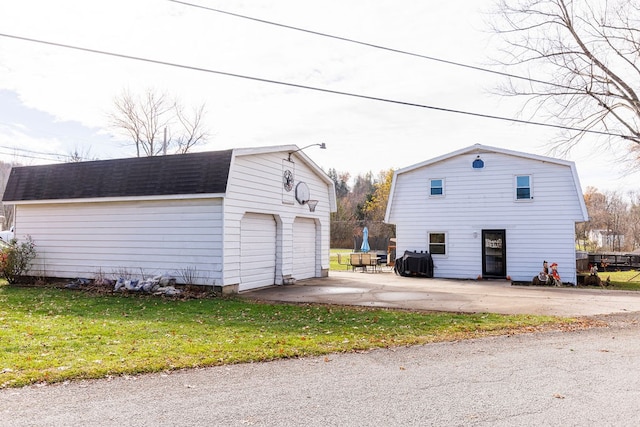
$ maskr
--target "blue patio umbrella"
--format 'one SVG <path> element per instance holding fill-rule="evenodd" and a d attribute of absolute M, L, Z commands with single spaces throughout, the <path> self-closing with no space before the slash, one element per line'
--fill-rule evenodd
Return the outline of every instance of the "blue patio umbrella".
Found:
<path fill-rule="evenodd" d="M 361 251 L 366 253 L 370 251 L 370 246 L 368 240 L 368 228 L 365 226 L 363 230 L 363 240 L 361 246 Z"/>

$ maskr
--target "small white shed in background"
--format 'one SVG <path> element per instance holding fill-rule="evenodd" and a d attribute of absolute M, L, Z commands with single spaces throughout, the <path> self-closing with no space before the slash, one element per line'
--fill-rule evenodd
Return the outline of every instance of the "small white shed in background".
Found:
<path fill-rule="evenodd" d="M 447 278 L 509 278 L 515 281 L 529 281 L 542 270 L 543 261 L 556 262 L 563 282 L 576 283 L 575 224 L 589 220 L 574 162 L 477 144 L 466 148 L 398 170 L 394 174 L 385 221 L 396 225 L 397 253 L 400 257 L 405 250 L 430 252 L 434 263 L 434 277 Z"/>
<path fill-rule="evenodd" d="M 334 182 L 296 145 L 287 145 L 162 156 L 36 166 L 16 167 L 11 172 L 2 202 L 15 206 L 14 226 L 17 239 L 32 236 L 38 253 L 30 275 L 56 278 L 95 277 L 100 274 L 116 278 L 122 271 L 149 277 L 167 272 L 176 276 L 178 282 L 222 287 L 226 292 L 240 291 L 314 277 L 327 277 L 329 268 L 329 217 L 336 209 Z"/>

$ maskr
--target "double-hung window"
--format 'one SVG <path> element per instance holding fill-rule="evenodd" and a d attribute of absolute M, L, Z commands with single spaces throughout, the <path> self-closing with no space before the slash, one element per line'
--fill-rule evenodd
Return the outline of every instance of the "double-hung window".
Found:
<path fill-rule="evenodd" d="M 444 196 L 444 179 L 430 179 L 430 196 Z"/>
<path fill-rule="evenodd" d="M 442 232 L 430 232 L 428 238 L 429 236 L 429 254 L 446 255 L 446 234 Z"/>
<path fill-rule="evenodd" d="M 528 200 L 532 199 L 532 180 L 530 175 L 519 175 L 515 177 L 516 191 L 516 200 Z"/>

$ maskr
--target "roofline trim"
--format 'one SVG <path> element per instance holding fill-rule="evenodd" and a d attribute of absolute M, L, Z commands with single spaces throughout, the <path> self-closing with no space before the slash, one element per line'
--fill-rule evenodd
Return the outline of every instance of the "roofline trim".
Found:
<path fill-rule="evenodd" d="M 310 157 L 295 144 L 291 144 L 287 145 L 244 148 L 233 148 L 233 157 L 249 155 L 283 152 L 288 154 L 295 152 L 295 155 L 301 157 L 303 162 L 309 167 L 324 181 L 328 184 L 334 185 L 333 181 L 322 168 L 317 165 Z"/>
<path fill-rule="evenodd" d="M 187 194 L 165 195 L 134 196 L 122 197 L 105 197 L 62 199 L 30 200 L 18 200 L 14 201 L 8 200 L 4 200 L 3 203 L 9 205 L 25 205 L 48 204 L 60 204 L 83 203 L 119 202 L 140 201 L 184 200 L 205 199 L 211 199 L 224 198 L 226 193 L 203 193 L 201 194 Z"/>
<path fill-rule="evenodd" d="M 479 144 L 474 144 L 474 145 L 463 148 L 434 158 L 412 165 L 397 170 L 396 173 L 400 174 L 408 172 L 445 160 L 465 154 L 480 154 L 484 152 L 493 152 L 512 156 L 519 157 L 567 166 L 575 165 L 573 161 L 564 160 L 545 156 L 501 148 Z"/>

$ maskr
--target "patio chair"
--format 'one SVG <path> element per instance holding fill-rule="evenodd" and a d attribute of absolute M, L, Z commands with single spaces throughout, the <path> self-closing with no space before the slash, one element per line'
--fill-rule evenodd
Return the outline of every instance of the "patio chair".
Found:
<path fill-rule="evenodd" d="M 361 253 L 351 253 L 350 256 L 350 263 L 354 272 L 357 267 L 362 267 L 363 265 L 361 259 Z"/>
<path fill-rule="evenodd" d="M 372 257 L 370 253 L 362 253 L 361 256 L 361 264 L 363 267 L 363 271 L 367 271 L 367 267 L 369 267 L 373 265 L 372 262 Z"/>
<path fill-rule="evenodd" d="M 341 265 L 345 265 L 347 270 L 348 270 L 351 265 L 350 258 L 351 257 L 345 256 L 347 254 L 342 254 L 338 253 L 337 255 L 338 259 L 338 264 Z"/>

